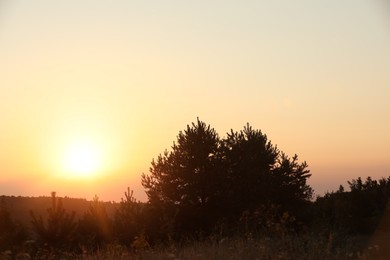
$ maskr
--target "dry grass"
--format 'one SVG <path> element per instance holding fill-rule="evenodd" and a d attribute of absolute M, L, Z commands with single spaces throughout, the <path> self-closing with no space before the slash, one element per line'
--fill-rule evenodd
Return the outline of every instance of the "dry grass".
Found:
<path fill-rule="evenodd" d="M 289 236 L 269 238 L 253 238 L 249 237 L 219 238 L 214 237 L 201 241 L 190 241 L 183 243 L 178 243 L 172 242 L 168 245 L 137 250 L 129 250 L 128 248 L 118 245 L 108 245 L 104 249 L 93 252 L 86 251 L 82 254 L 74 254 L 65 252 L 55 253 L 42 251 L 35 255 L 34 259 L 77 259 L 92 260 L 115 259 L 143 259 L 147 260 L 162 259 L 172 260 L 181 259 L 220 259 L 224 260 L 235 259 L 346 259 L 381 259 L 378 248 L 374 246 L 366 247 L 367 238 L 361 237 L 336 237 L 330 236 L 326 237 L 317 235 L 303 235 L 301 236 Z M 28 253 L 23 253 L 13 254 L 9 251 L 0 254 L 0 259 L 31 259 Z"/>

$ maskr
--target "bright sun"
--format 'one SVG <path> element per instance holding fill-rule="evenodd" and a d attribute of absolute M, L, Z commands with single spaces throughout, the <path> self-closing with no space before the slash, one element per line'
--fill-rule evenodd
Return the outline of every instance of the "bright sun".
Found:
<path fill-rule="evenodd" d="M 68 177 L 90 177 L 95 175 L 100 170 L 101 166 L 101 151 L 95 146 L 89 143 L 82 143 L 80 142 L 69 146 L 64 155 L 64 168 L 65 172 Z"/>

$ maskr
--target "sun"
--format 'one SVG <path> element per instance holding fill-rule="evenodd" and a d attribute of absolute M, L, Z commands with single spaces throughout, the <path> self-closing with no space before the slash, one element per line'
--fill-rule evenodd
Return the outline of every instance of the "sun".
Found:
<path fill-rule="evenodd" d="M 79 142 L 71 145 L 66 149 L 64 155 L 63 166 L 66 176 L 71 177 L 90 177 L 96 175 L 101 168 L 101 162 L 102 158 L 100 149 L 95 145 L 85 142 Z"/>

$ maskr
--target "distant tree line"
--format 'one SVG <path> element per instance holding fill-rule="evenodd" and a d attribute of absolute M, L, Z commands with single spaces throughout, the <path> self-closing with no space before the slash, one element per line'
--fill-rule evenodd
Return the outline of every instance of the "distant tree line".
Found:
<path fill-rule="evenodd" d="M 338 190 L 313 199 L 313 190 L 307 183 L 310 173 L 306 162 L 299 162 L 297 155 L 289 157 L 269 141 L 266 135 L 248 125 L 238 132 L 232 130 L 222 139 L 213 128 L 198 119 L 196 123 L 187 126 L 185 130 L 180 132 L 170 151 L 166 150 L 152 161 L 149 173 L 142 175 L 142 181 L 149 200 L 144 204 L 134 199 L 132 190 L 128 189 L 112 215 L 107 214 L 105 204 L 96 197 L 90 203 L 88 210 L 81 216 L 76 216 L 76 212 L 68 212 L 64 209 L 62 199 L 52 193 L 52 204 L 47 210 L 46 218 L 31 211 L 31 229 L 15 222 L 3 202 L 0 206 L 0 250 L 29 247 L 30 255 L 39 255 L 42 250 L 63 252 L 71 250 L 81 253 L 86 249 L 96 250 L 110 244 L 118 244 L 126 246 L 133 250 L 145 249 L 158 244 L 163 244 L 172 239 L 178 241 L 188 238 L 199 239 L 214 235 L 225 236 L 243 235 L 260 236 L 279 236 L 312 232 L 323 234 L 369 235 L 373 233 L 385 211 L 390 195 L 390 177 L 374 181 L 369 177 L 363 182 L 360 177 L 349 182 L 349 190 L 345 191 L 341 185 Z"/>

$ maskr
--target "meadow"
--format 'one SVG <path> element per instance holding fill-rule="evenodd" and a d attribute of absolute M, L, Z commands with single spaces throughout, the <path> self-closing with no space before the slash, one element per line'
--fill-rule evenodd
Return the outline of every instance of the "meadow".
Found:
<path fill-rule="evenodd" d="M 77 228 L 72 237 L 63 238 L 61 244 L 51 245 L 44 242 L 31 223 L 32 218 L 25 204 L 25 200 L 39 202 L 30 205 L 40 205 L 44 201 L 49 202 L 53 197 L 36 198 L 8 197 L 2 196 L 0 235 L 1 259 L 132 259 L 386 259 L 389 254 L 387 247 L 390 235 L 390 209 L 387 205 L 380 218 L 369 217 L 375 219 L 374 228 L 368 232 L 364 229 L 347 231 L 346 227 L 331 225 L 330 215 L 327 222 L 320 222 L 318 218 L 299 230 L 289 230 L 286 220 L 286 214 L 280 220 L 268 217 L 270 221 L 267 228 L 252 226 L 248 222 L 249 218 L 236 224 L 241 226 L 241 230 L 229 233 L 225 231 L 226 227 L 222 225 L 215 227 L 211 233 L 207 234 L 198 233 L 187 237 L 174 238 L 169 234 L 162 239 L 152 239 L 153 233 L 146 234 L 143 230 L 125 243 L 119 239 L 119 233 L 114 231 L 116 211 L 125 204 L 100 203 L 107 205 L 110 213 L 107 219 L 111 224 L 111 237 L 97 239 L 102 226 L 97 225 L 89 230 Z M 66 202 L 79 210 L 76 215 L 80 216 L 73 221 L 80 226 L 86 223 L 82 221 L 91 210 L 97 202 L 67 198 Z M 341 194 L 353 194 L 352 192 L 335 192 L 319 198 L 311 204 L 313 210 L 323 202 L 333 200 Z M 12 213 L 18 221 L 14 221 L 6 207 L 5 200 L 14 202 Z M 28 214 L 30 219 L 29 223 L 20 224 L 20 215 Z M 340 200 L 333 204 L 333 216 L 340 214 L 340 209 L 334 205 L 341 204 Z M 46 227 L 49 228 L 50 215 L 41 211 L 45 220 Z M 72 207 L 67 206 L 67 210 L 61 209 L 62 214 L 66 214 Z M 76 236 L 83 237 L 74 241 Z M 84 231 L 88 234 L 76 234 Z M 357 222 L 359 217 L 352 218 Z M 132 201 L 135 205 L 141 203 Z M 75 206 L 81 204 L 85 206 L 81 207 Z M 64 199 L 55 197 L 59 201 Z M 360 193 L 368 193 L 364 190 Z"/>
<path fill-rule="evenodd" d="M 377 245 L 373 245 L 367 246 L 368 237 L 339 237 L 337 243 L 332 239 L 317 235 L 313 234 L 302 236 L 291 236 L 279 238 L 268 238 L 270 237 L 259 238 L 241 237 L 216 239 L 216 237 L 211 237 L 203 241 L 188 241 L 179 243 L 173 242 L 168 244 L 151 247 L 147 246 L 139 249 L 135 247 L 130 248 L 117 244 L 106 245 L 98 250 L 92 251 L 85 249 L 81 253 L 77 253 L 66 251 L 53 251 L 41 248 L 33 252 L 32 244 L 25 246 L 25 251 L 15 252 L 8 250 L 2 252 L 1 259 L 84 259 L 88 260 L 111 259 L 225 259 L 386 259 L 387 254 Z"/>

